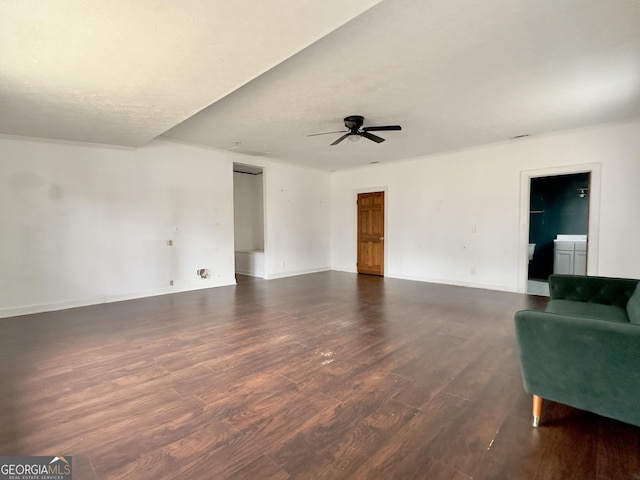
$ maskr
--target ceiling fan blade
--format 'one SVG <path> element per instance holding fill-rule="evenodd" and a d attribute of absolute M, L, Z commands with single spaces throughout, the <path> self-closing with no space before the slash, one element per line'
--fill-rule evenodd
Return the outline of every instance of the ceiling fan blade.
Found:
<path fill-rule="evenodd" d="M 341 142 L 353 133 L 349 132 L 339 138 L 329 145 L 332 146 L 336 145 Z"/>
<path fill-rule="evenodd" d="M 347 130 L 342 130 L 340 131 L 326 132 L 311 134 L 306 135 L 309 137 L 312 136 L 326 135 L 329 134 L 344 133 L 349 131 Z"/>
<path fill-rule="evenodd" d="M 401 126 L 399 125 L 389 125 L 387 126 L 375 126 L 365 127 L 361 129 L 364 131 L 394 131 L 401 130 Z"/>
<path fill-rule="evenodd" d="M 385 141 L 385 139 L 378 136 L 370 133 L 366 131 L 362 131 L 362 136 L 377 143 L 380 143 Z"/>

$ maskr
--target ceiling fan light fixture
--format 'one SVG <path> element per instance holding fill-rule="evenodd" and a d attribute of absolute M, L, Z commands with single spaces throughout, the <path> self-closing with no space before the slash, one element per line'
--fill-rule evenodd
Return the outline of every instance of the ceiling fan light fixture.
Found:
<path fill-rule="evenodd" d="M 352 134 L 347 138 L 352 142 L 356 142 L 360 141 L 361 137 L 361 135 L 357 134 Z"/>

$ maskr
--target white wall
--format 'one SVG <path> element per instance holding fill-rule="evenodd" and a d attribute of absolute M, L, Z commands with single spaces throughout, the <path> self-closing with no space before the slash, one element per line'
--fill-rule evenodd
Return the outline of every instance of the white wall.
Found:
<path fill-rule="evenodd" d="M 522 292 L 522 276 L 526 274 L 526 238 L 523 243 L 521 231 L 527 227 L 528 214 L 521 215 L 522 188 L 521 183 L 522 172 L 570 169 L 574 166 L 596 164 L 601 167 L 599 206 L 600 229 L 589 233 L 598 237 L 595 267 L 591 265 L 590 274 L 640 278 L 640 255 L 634 252 L 640 244 L 640 187 L 640 122 L 609 125 L 539 137 L 535 137 L 451 153 L 333 173 L 331 179 L 331 265 L 336 270 L 356 271 L 356 192 L 387 190 L 385 246 L 386 276 Z"/>
<path fill-rule="evenodd" d="M 243 173 L 238 173 L 234 172 L 233 176 L 234 180 L 234 212 L 235 246 L 235 251 L 260 251 L 264 250 L 264 212 L 263 189 L 263 176 Z"/>
<path fill-rule="evenodd" d="M 234 284 L 232 159 L 219 152 L 161 141 L 153 141 L 149 146 L 136 150 L 8 139 L 0 139 L 0 224 L 0 250 L 2 269 L 0 276 L 0 317 L 148 295 L 230 284 Z M 211 278 L 205 280 L 196 275 L 197 268 L 210 268 Z"/>
<path fill-rule="evenodd" d="M 593 274 L 640 278 L 640 223 L 637 211 L 640 204 L 640 122 L 580 130 L 349 171 L 330 173 L 286 165 L 278 162 L 160 140 L 136 150 L 2 138 L 0 146 L 0 316 L 5 316 L 234 283 L 233 161 L 264 167 L 265 211 L 265 278 L 273 278 L 328 269 L 355 271 L 356 245 L 356 192 L 386 189 L 386 272 L 387 276 L 517 291 L 527 251 L 520 238 L 529 216 L 521 214 L 522 172 L 544 171 L 591 164 L 600 164 L 599 223 L 597 249 L 597 269 Z M 194 273 L 197 268 L 210 268 L 213 277 L 204 281 Z"/>
<path fill-rule="evenodd" d="M 264 167 L 265 211 L 265 278 L 272 278 L 329 269 L 329 173 L 277 163 L 269 160 L 158 139 L 138 150 L 0 137 L 0 317 L 201 288 L 235 284 L 234 265 L 234 222 L 233 161 Z M 198 268 L 210 268 L 211 278 L 203 279 L 195 274 Z"/>
<path fill-rule="evenodd" d="M 266 227 L 265 250 L 265 278 L 274 278 L 330 269 L 330 239 L 329 235 L 330 217 L 329 184 L 330 173 L 322 171 L 295 167 L 273 162 L 265 169 L 264 182 L 266 205 L 265 223 Z"/>
<path fill-rule="evenodd" d="M 330 172 L 294 166 L 262 157 L 239 155 L 235 162 L 263 168 L 264 210 L 264 278 L 270 279 L 328 270 L 330 269 Z"/>

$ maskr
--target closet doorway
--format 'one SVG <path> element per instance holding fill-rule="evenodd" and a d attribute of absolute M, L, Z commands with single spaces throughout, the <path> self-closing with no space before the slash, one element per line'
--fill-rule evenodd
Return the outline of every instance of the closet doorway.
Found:
<path fill-rule="evenodd" d="M 234 162 L 233 167 L 234 203 L 234 239 L 235 261 L 235 274 L 264 278 L 265 274 L 264 245 L 264 173 L 263 168 Z"/>

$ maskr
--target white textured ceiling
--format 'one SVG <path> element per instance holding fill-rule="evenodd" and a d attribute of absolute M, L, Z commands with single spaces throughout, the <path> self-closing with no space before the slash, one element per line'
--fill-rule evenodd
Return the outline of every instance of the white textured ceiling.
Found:
<path fill-rule="evenodd" d="M 381 0 L 360 0 L 356 3 L 331 0 L 0 0 L 0 133 L 127 146 L 140 146 L 238 88 L 369 8 Z"/>
<path fill-rule="evenodd" d="M 346 2 L 319 0 L 182 1 L 20 0 L 0 4 L 0 133 L 133 146 L 139 146 L 160 134 L 178 140 L 255 154 L 260 152 L 281 160 L 331 170 L 412 157 L 502 141 L 523 133 L 532 135 L 640 117 L 640 0 L 475 0 L 437 1 L 398 0 Z M 365 115 L 365 125 L 402 124 L 403 131 L 377 132 L 388 141 L 378 144 L 365 140 L 328 146 L 338 135 L 307 137 L 311 133 L 341 130 L 344 115 Z"/>

